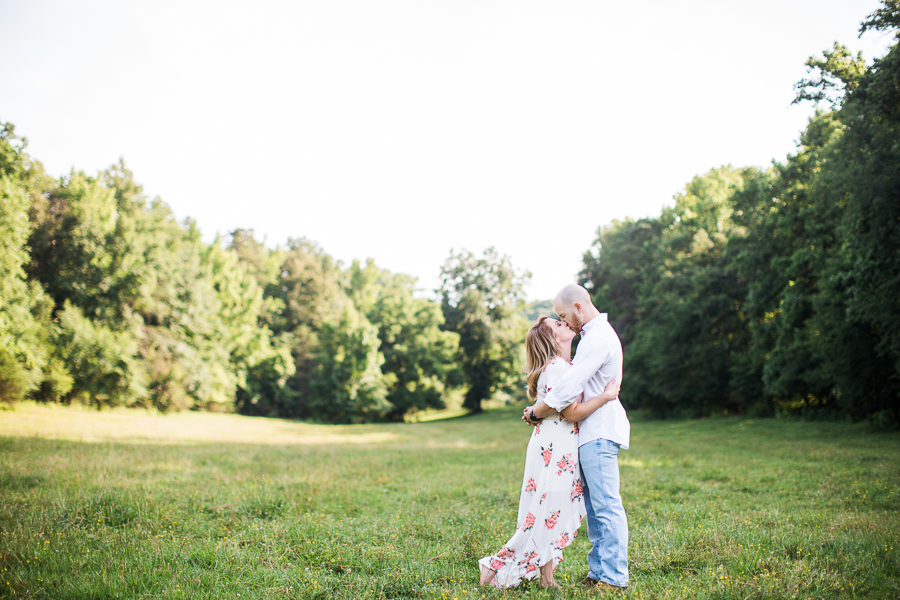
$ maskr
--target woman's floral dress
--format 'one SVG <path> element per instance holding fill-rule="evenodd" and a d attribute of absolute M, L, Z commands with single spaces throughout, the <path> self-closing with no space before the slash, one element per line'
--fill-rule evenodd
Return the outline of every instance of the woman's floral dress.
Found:
<path fill-rule="evenodd" d="M 583 518 L 586 514 L 578 458 L 578 427 L 555 413 L 535 426 L 526 451 L 525 471 L 519 505 L 516 532 L 497 554 L 479 559 L 479 565 L 498 571 L 492 583 L 501 587 L 514 587 L 524 579 L 532 579 L 538 576 L 540 567 L 552 560 L 555 567 L 562 559 L 562 550 L 573 541 Z M 542 400 L 570 366 L 564 359 L 557 358 L 546 367 L 538 379 L 537 399 Z"/>

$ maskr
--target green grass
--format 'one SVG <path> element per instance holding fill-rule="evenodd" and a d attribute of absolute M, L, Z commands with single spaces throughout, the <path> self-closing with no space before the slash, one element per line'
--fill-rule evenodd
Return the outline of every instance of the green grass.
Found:
<path fill-rule="evenodd" d="M 575 583 L 585 575 L 588 543 L 583 534 L 568 549 L 557 576 L 564 589 L 552 593 L 533 585 L 505 592 L 477 588 L 477 558 L 495 551 L 513 532 L 528 428 L 519 421 L 520 408 L 496 409 L 479 416 L 417 423 L 335 427 L 225 415 L 186 413 L 164 416 L 136 410 L 97 411 L 26 405 L 0 415 L 0 598 L 428 598 L 443 599 L 584 597 L 587 593 Z M 633 422 L 632 450 L 620 454 L 623 499 L 630 518 L 631 583 L 626 598 L 897 598 L 900 594 L 900 434 L 870 433 L 863 426 L 729 418 L 703 421 Z"/>

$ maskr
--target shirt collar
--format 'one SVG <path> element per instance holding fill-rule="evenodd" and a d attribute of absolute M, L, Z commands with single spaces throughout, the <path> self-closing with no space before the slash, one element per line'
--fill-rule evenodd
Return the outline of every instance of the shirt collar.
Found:
<path fill-rule="evenodd" d="M 600 313 L 599 315 L 587 323 L 583 325 L 583 328 L 579 334 L 583 337 L 602 322 L 606 322 L 608 317 L 608 313 Z"/>

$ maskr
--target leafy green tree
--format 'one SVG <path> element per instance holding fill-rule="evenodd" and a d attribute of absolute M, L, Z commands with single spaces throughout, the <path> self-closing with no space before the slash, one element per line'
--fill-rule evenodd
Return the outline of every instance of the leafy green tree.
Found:
<path fill-rule="evenodd" d="M 870 67 L 839 45 L 806 63 L 818 76 L 798 83 L 798 100 L 828 101 L 834 111 L 817 113 L 802 134 L 797 152 L 768 171 L 721 169 L 695 179 L 659 218 L 616 223 L 599 231 L 597 246 L 586 255 L 582 280 L 598 306 L 606 307 L 625 344 L 631 392 L 637 404 L 657 414 L 708 414 L 726 409 L 765 414 L 772 411 L 815 416 L 834 414 L 900 424 L 900 278 L 895 265 L 900 264 L 900 156 L 896 141 L 900 136 L 900 57 L 896 44 Z M 900 22 L 897 0 L 888 0 L 860 28 L 896 31 Z"/>
<path fill-rule="evenodd" d="M 0 401 L 9 402 L 23 399 L 26 394 L 35 391 L 42 381 L 44 368 L 50 358 L 42 333 L 46 320 L 37 318 L 45 304 L 43 292 L 40 287 L 27 281 L 23 267 L 28 259 L 26 243 L 30 229 L 27 210 L 29 202 L 26 192 L 8 177 L 0 177 Z"/>
<path fill-rule="evenodd" d="M 66 300 L 59 314 L 60 333 L 58 340 L 74 380 L 70 399 L 98 407 L 127 406 L 146 396 L 145 381 L 136 359 L 137 340 L 126 332 L 115 332 L 105 327 L 97 325 L 83 315 L 80 309 Z"/>
<path fill-rule="evenodd" d="M 26 140 L 18 138 L 11 124 L 5 123 L 0 131 L 0 402 L 13 402 L 29 395 L 37 397 L 47 396 L 53 398 L 66 393 L 71 385 L 71 377 L 54 353 L 52 343 L 51 303 L 38 282 L 27 280 L 25 269 L 30 259 L 27 242 L 31 229 L 28 213 L 33 197 L 40 197 L 42 189 L 50 180 L 44 175 L 40 163 L 31 160 L 26 151 Z"/>
<path fill-rule="evenodd" d="M 834 108 L 838 107 L 841 103 L 845 94 L 856 89 L 863 74 L 866 70 L 866 64 L 861 51 L 854 58 L 845 46 L 835 42 L 832 50 L 823 52 L 823 59 L 812 57 L 805 63 L 809 70 L 817 72 L 818 77 L 812 80 L 806 79 L 802 80 L 795 85 L 797 95 L 793 103 L 809 100 L 815 102 L 827 101 Z"/>
<path fill-rule="evenodd" d="M 76 171 L 53 191 L 41 206 L 33 207 L 40 212 L 30 242 L 32 253 L 32 275 L 38 279 L 60 308 L 68 298 L 90 318 L 101 318 L 117 323 L 122 317 L 115 293 L 117 277 L 114 255 L 107 249 L 115 245 L 114 236 L 117 227 L 118 211 L 114 192 L 95 179 Z"/>
<path fill-rule="evenodd" d="M 236 406 L 241 413 L 274 416 L 291 414 L 289 408 L 295 401 L 294 391 L 287 384 L 288 380 L 295 372 L 295 366 L 291 351 L 291 336 L 289 331 L 268 334 L 270 349 L 266 358 L 254 361 L 237 393 Z M 268 329 L 285 307 L 277 292 L 281 266 L 285 258 L 283 250 L 269 250 L 263 242 L 256 240 L 252 230 L 239 229 L 232 232 L 228 247 L 248 273 L 256 280 L 258 287 L 264 291 L 262 302 L 257 304 L 259 308 L 258 320 L 259 328 Z"/>
<path fill-rule="evenodd" d="M 755 362 L 763 361 L 763 386 L 778 411 L 805 413 L 841 412 L 858 418 L 872 413 L 876 397 L 891 397 L 884 357 L 878 355 L 879 333 L 850 310 L 853 295 L 850 277 L 853 270 L 849 245 L 847 216 L 856 211 L 857 200 L 846 184 L 847 171 L 840 166 L 853 151 L 845 152 L 847 130 L 840 113 L 823 113 L 814 118 L 801 138 L 801 149 L 783 165 L 754 229 L 761 241 L 756 246 L 755 258 L 747 261 L 752 280 L 746 306 L 753 339 L 750 351 Z"/>
<path fill-rule="evenodd" d="M 217 243 L 205 244 L 193 222 L 177 223 L 168 207 L 158 199 L 149 202 L 129 171 L 121 161 L 95 178 L 76 172 L 33 202 L 30 274 L 49 291 L 58 314 L 68 305 L 81 317 L 69 317 L 67 323 L 81 333 L 66 332 L 69 342 L 57 346 L 64 351 L 78 352 L 79 369 L 97 376 L 76 379 L 69 397 L 106 404 L 115 402 L 149 404 L 162 410 L 190 408 L 232 410 L 238 388 L 248 385 L 247 378 L 252 369 L 279 354 L 270 343 L 270 330 L 260 322 L 264 295 L 254 276 L 233 253 Z M 100 387 L 102 368 L 116 369 L 110 377 L 127 367 L 136 371 L 129 375 L 134 384 Z M 97 348 L 107 342 L 118 348 L 130 348 L 135 354 L 114 367 Z M 113 388 L 141 395 L 125 399 L 125 392 L 111 394 Z M 95 350 L 86 353 L 78 349 L 83 342 Z M 61 357 L 68 365 L 77 359 L 75 355 Z M 89 360 L 99 361 L 88 369 Z"/>
<path fill-rule="evenodd" d="M 896 174 L 900 156 L 896 148 L 900 72 L 896 45 L 868 70 L 860 58 L 827 56 L 828 62 L 814 65 L 822 74 L 820 79 L 837 72 L 846 84 L 841 95 L 831 99 L 835 112 L 818 114 L 804 133 L 800 150 L 782 169 L 772 205 L 779 207 L 761 220 L 759 229 L 769 231 L 766 253 L 778 249 L 764 267 L 751 295 L 756 353 L 765 355 L 764 382 L 780 409 L 796 411 L 837 411 L 858 418 L 879 413 L 886 422 L 900 423 L 897 335 L 900 328 L 896 266 L 900 253 L 897 231 L 900 224 L 896 200 L 900 182 Z M 887 2 L 860 28 L 896 28 L 896 2 Z M 814 94 L 797 98 L 819 100 Z"/>
<path fill-rule="evenodd" d="M 286 381 L 284 392 L 268 399 L 267 404 L 256 408 L 285 417 L 308 418 L 313 416 L 311 382 L 316 365 L 317 351 L 319 344 L 318 334 L 323 324 L 336 318 L 336 308 L 343 300 L 342 273 L 331 257 L 315 244 L 305 239 L 291 239 L 282 256 L 282 262 L 278 269 L 276 282 L 268 288 L 267 296 L 273 300 L 277 306 L 268 317 L 269 324 L 275 336 L 289 348 L 294 367 L 293 373 Z"/>
<path fill-rule="evenodd" d="M 881 7 L 870 14 L 860 27 L 859 34 L 861 36 L 869 30 L 884 31 L 893 31 L 895 38 L 900 38 L 900 0 L 883 0 Z"/>
<path fill-rule="evenodd" d="M 634 327 L 626 336 L 630 388 L 639 405 L 658 414 L 700 415 L 722 410 L 741 411 L 747 400 L 738 396 L 732 384 L 733 359 L 747 343 L 748 335 L 740 307 L 746 295 L 746 284 L 730 269 L 726 250 L 729 239 L 739 233 L 732 219 L 732 196 L 760 174 L 753 170 L 722 167 L 694 179 L 676 199 L 675 207 L 665 210 L 657 223 L 633 224 L 622 233 L 640 236 L 660 232 L 657 236 L 642 239 L 642 247 L 634 256 L 624 257 L 621 249 L 611 257 L 624 259 L 624 265 L 608 267 L 611 271 L 625 271 L 625 276 L 604 281 L 598 289 L 610 300 L 626 309 L 625 316 L 636 315 Z M 637 290 L 638 302 L 632 302 L 633 290 Z"/>
<path fill-rule="evenodd" d="M 481 412 L 483 401 L 489 399 L 498 390 L 514 390 L 520 382 L 523 368 L 523 340 L 528 325 L 521 313 L 524 305 L 524 285 L 531 273 L 515 271 L 508 257 L 502 256 L 493 248 L 488 248 L 481 258 L 468 251 L 452 252 L 441 269 L 442 284 L 438 291 L 441 295 L 441 306 L 445 321 L 444 329 L 459 334 L 459 348 L 457 356 L 467 387 L 463 406 L 472 412 Z"/>
<path fill-rule="evenodd" d="M 624 347 L 628 347 L 633 339 L 640 319 L 645 287 L 650 285 L 655 275 L 656 248 L 661 238 L 663 226 L 661 219 L 645 218 L 638 220 L 614 221 L 611 225 L 599 228 L 594 246 L 583 256 L 583 268 L 579 276 L 580 283 L 590 291 L 595 306 L 608 313 L 610 322 L 619 335 Z"/>
<path fill-rule="evenodd" d="M 270 315 L 273 333 L 289 345 L 295 371 L 286 381 L 288 392 L 278 397 L 275 412 L 283 416 L 310 418 L 334 422 L 358 422 L 382 418 L 390 407 L 385 398 L 387 384 L 380 369 L 384 359 L 379 350 L 377 330 L 355 307 L 346 293 L 346 275 L 335 261 L 317 245 L 305 239 L 292 239 L 284 252 L 276 283 L 267 288 L 279 307 Z"/>
<path fill-rule="evenodd" d="M 385 360 L 378 350 L 380 344 L 377 329 L 360 314 L 350 301 L 344 301 L 338 319 L 323 322 L 318 332 L 318 346 L 315 358 L 315 365 L 310 380 L 310 397 L 305 407 L 313 418 L 335 423 L 354 423 L 380 420 L 390 409 L 386 396 L 386 383 L 380 368 Z"/>
<path fill-rule="evenodd" d="M 78 330 L 62 331 L 58 348 L 66 365 L 78 364 L 80 372 L 93 374 L 83 378 L 73 371 L 74 385 L 66 400 L 78 399 L 105 405 L 116 402 L 128 404 L 149 402 L 162 409 L 191 407 L 193 400 L 185 383 L 192 370 L 183 359 L 196 351 L 172 326 L 180 307 L 193 302 L 173 284 L 181 274 L 186 285 L 197 285 L 197 272 L 183 273 L 199 257 L 182 246 L 186 234 L 171 218 L 171 212 L 160 201 L 149 207 L 122 163 L 96 179 L 75 172 L 33 203 L 31 213 L 34 226 L 30 241 L 32 252 L 29 274 L 41 283 L 53 298 L 57 315 L 66 309 L 68 316 L 63 326 Z M 128 347 L 136 356 L 122 358 L 124 362 L 113 364 L 99 348 L 108 341 L 117 351 Z M 140 383 L 98 387 L 104 379 L 99 375 L 105 367 L 116 370 L 109 375 Z M 126 397 L 127 393 L 141 391 L 142 398 Z M 202 308 L 193 305 L 194 314 L 203 314 Z"/>
<path fill-rule="evenodd" d="M 431 408 L 444 408 L 444 391 L 459 379 L 454 360 L 458 347 L 458 334 L 441 330 L 444 319 L 439 305 L 431 300 L 414 297 L 415 278 L 400 274 L 395 274 L 379 268 L 370 259 L 364 267 L 356 260 L 348 270 L 348 292 L 357 307 L 378 330 L 379 350 L 385 359 L 381 367 L 387 387 L 386 401 L 391 405 L 386 417 L 391 420 L 402 420 L 408 412 Z"/>
<path fill-rule="evenodd" d="M 270 330 L 258 322 L 264 304 L 262 292 L 255 279 L 240 262 L 236 254 L 223 248 L 218 241 L 205 247 L 201 255 L 202 265 L 207 272 L 214 295 L 214 309 L 209 313 L 212 330 L 196 340 L 208 349 L 204 354 L 219 352 L 226 353 L 222 364 L 228 368 L 219 379 L 222 383 L 220 400 L 215 397 L 211 399 L 227 407 L 233 406 L 235 389 L 246 385 L 247 372 L 255 365 L 277 354 L 270 345 Z"/>
<path fill-rule="evenodd" d="M 880 410 L 890 410 L 895 423 L 900 423 L 900 337 L 900 278 L 897 267 L 900 262 L 900 149 L 897 142 L 900 137 L 900 47 L 896 42 L 886 56 L 876 62 L 861 80 L 858 88 L 850 96 L 841 112 L 848 128 L 840 146 L 846 191 L 852 199 L 843 215 L 846 251 L 849 265 L 846 282 L 849 297 L 848 308 L 851 315 L 877 332 L 876 352 L 891 363 L 893 375 L 883 390 L 870 396 Z M 900 39 L 900 2 L 890 0 L 862 26 L 883 30 L 894 30 L 895 40 Z"/>
<path fill-rule="evenodd" d="M 813 321 L 822 338 L 818 347 L 843 348 L 840 359 L 832 352 L 823 352 L 823 371 L 832 377 L 834 402 L 844 411 L 856 417 L 876 414 L 882 422 L 900 424 L 900 281 L 897 268 L 900 260 L 900 151 L 896 140 L 900 139 L 900 47 L 895 43 L 886 56 L 878 60 L 859 78 L 857 86 L 847 93 L 835 117 L 843 126 L 842 135 L 835 140 L 824 168 L 815 175 L 816 192 L 834 211 L 836 249 L 824 272 L 827 293 L 818 307 L 818 318 Z M 894 32 L 896 41 L 900 35 L 900 4 L 889 0 L 862 25 L 861 32 L 871 29 Z"/>
<path fill-rule="evenodd" d="M 27 139 L 17 135 L 13 123 L 1 123 L 0 128 L 0 177 L 17 182 L 32 196 L 38 196 L 54 184 L 54 180 L 44 173 L 42 163 L 31 158 L 27 152 Z"/>
<path fill-rule="evenodd" d="M 270 286 L 276 285 L 279 275 L 279 270 L 284 258 L 284 253 L 281 249 L 271 250 L 266 247 L 264 241 L 256 241 L 253 229 L 237 229 L 231 232 L 227 248 L 236 254 L 241 263 L 254 278 L 259 288 L 265 290 Z"/>

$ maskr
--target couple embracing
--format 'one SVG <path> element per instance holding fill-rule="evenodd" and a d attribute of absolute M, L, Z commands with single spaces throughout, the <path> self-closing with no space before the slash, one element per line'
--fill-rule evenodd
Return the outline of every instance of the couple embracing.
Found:
<path fill-rule="evenodd" d="M 585 288 L 572 284 L 563 288 L 553 301 L 560 322 L 542 315 L 526 335 L 526 376 L 529 397 L 535 403 L 525 409 L 523 419 L 534 428 L 527 450 L 516 532 L 496 554 L 482 558 L 480 584 L 507 588 L 539 576 L 543 587 L 558 587 L 552 574 L 562 558 L 562 550 L 574 540 L 583 517 L 587 516 L 588 536 L 592 546 L 588 556 L 589 572 L 582 583 L 595 588 L 624 589 L 628 583 L 628 525 L 619 490 L 618 451 L 629 446 L 630 424 L 618 396 L 622 376 L 623 356 L 620 340 L 604 315 L 595 308 Z M 581 335 L 576 357 L 571 361 L 571 342 L 578 331 Z"/>

